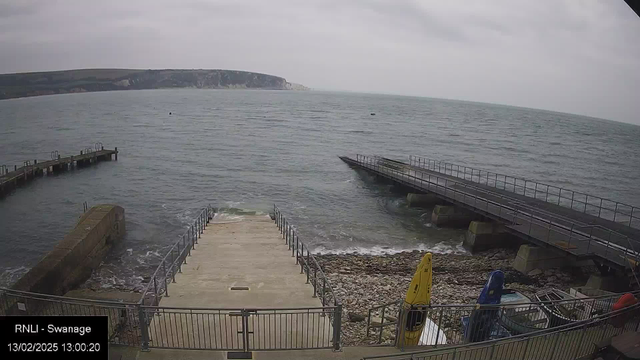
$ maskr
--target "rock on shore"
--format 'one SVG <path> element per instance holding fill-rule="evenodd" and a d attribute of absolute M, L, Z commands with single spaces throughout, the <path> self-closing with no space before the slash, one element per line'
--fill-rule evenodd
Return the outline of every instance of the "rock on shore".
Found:
<path fill-rule="evenodd" d="M 373 336 L 366 338 L 368 308 L 403 299 L 418 264 L 425 252 L 415 251 L 387 255 L 362 255 L 352 254 L 330 255 L 316 255 L 317 260 L 329 279 L 337 295 L 343 301 L 343 340 L 345 345 L 362 345 L 375 343 Z M 543 288 L 555 288 L 566 289 L 572 286 L 584 285 L 588 277 L 586 270 L 576 268 L 535 271 L 528 275 L 523 275 L 510 266 L 517 252 L 510 249 L 496 249 L 473 255 L 433 254 L 433 275 L 432 304 L 461 304 L 474 303 L 492 270 L 501 269 L 505 274 L 505 286 L 519 291 L 529 296 Z M 393 334 L 388 330 L 382 338 L 388 342 L 392 342 Z M 397 314 L 386 314 L 388 315 L 393 318 Z"/>

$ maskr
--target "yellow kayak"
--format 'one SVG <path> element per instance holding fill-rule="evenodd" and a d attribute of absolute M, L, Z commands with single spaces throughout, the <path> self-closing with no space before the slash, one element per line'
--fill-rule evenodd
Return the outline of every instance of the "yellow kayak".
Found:
<path fill-rule="evenodd" d="M 408 311 L 412 306 L 429 305 L 430 301 L 432 284 L 432 254 L 427 252 L 422 259 L 412 280 L 406 295 L 404 306 Z M 418 345 L 423 328 L 425 324 L 425 311 L 414 310 L 408 312 L 405 327 L 405 333 L 404 335 L 405 345 Z"/>

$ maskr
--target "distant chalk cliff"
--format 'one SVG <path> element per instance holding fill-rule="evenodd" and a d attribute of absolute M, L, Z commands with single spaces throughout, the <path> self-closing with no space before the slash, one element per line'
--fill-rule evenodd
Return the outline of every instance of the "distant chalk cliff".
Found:
<path fill-rule="evenodd" d="M 246 89 L 293 90 L 310 90 L 302 85 L 288 82 L 282 77 L 258 73 L 230 70 L 183 70 L 175 69 L 153 70 L 115 69 L 82 69 L 74 70 L 29 73 L 0 74 L 0 99 L 80 92 L 169 88 Z"/>

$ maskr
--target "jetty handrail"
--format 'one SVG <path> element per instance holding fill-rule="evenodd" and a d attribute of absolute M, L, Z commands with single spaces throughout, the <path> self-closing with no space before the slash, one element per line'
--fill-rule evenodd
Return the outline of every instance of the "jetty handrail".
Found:
<path fill-rule="evenodd" d="M 584 230 L 587 229 L 598 229 L 605 232 L 610 235 L 615 235 L 624 240 L 629 246 L 630 254 L 635 255 L 636 259 L 640 257 L 640 253 L 636 251 L 631 239 L 626 235 L 598 224 L 593 224 L 583 225 L 568 217 L 530 206 L 517 200 L 508 202 L 513 205 L 517 216 L 518 212 L 525 214 L 523 209 L 542 214 L 570 223 L 571 229 L 568 225 L 563 227 L 572 231 L 580 229 Z M 483 192 L 496 197 L 507 200 L 512 199 L 509 197 L 501 194 L 491 193 L 486 189 L 465 183 L 461 183 L 453 181 L 454 185 L 460 186 L 468 189 L 472 189 L 479 192 Z M 388 162 L 397 163 L 390 166 L 390 167 L 395 168 L 406 166 L 412 166 L 401 162 L 378 156 L 374 156 L 379 162 L 388 163 Z M 634 277 L 635 275 L 635 270 L 631 267 Z M 586 232 L 583 231 L 580 233 L 586 236 Z M 411 169 L 416 173 L 419 172 L 414 169 Z M 413 177 L 420 180 L 422 178 Z M 640 244 L 640 241 L 634 240 L 635 241 Z M 420 174 L 424 174 L 421 170 Z M 514 217 L 514 223 L 516 222 Z M 593 234 L 591 230 L 591 235 Z"/>
<path fill-rule="evenodd" d="M 496 202 L 449 186 L 454 185 L 469 188 L 468 184 L 430 174 L 419 172 L 428 178 L 418 177 L 398 169 L 408 164 L 401 163 L 397 166 L 389 166 L 384 158 L 356 154 L 356 162 L 378 172 L 397 176 L 401 182 L 404 181 L 420 188 L 449 198 L 453 198 L 469 207 L 491 214 L 505 220 L 508 214 L 513 224 L 517 224 L 517 220 L 530 221 L 527 235 L 531 236 L 534 220 L 543 223 L 542 225 L 536 224 L 536 227 L 542 226 L 547 231 L 546 242 L 548 242 L 552 231 L 563 236 L 569 236 L 569 249 L 572 241 L 588 241 L 587 248 L 587 254 L 597 254 L 588 250 L 592 250 L 592 240 L 605 248 L 604 258 L 611 261 L 607 256 L 610 249 L 620 252 L 637 259 L 639 255 L 628 248 L 617 245 L 611 243 L 611 238 L 615 232 L 611 230 L 604 231 L 609 235 L 609 239 L 603 239 L 593 234 L 593 226 L 586 232 L 580 230 L 589 226 L 573 223 L 567 226 L 539 216 L 519 210 L 515 207 Z M 496 215 L 488 210 L 490 205 L 499 209 Z M 506 200 L 512 200 L 511 198 L 498 194 L 491 195 Z M 622 235 L 624 241 L 637 241 Z M 454 194 L 462 195 L 462 201 L 456 199 Z M 412 168 L 408 169 L 416 174 L 420 171 Z M 630 266 L 629 262 L 625 260 L 626 266 Z M 484 207 L 480 207 L 480 203 L 484 203 Z M 467 203 L 467 198 L 473 199 Z M 449 192 L 454 195 L 448 196 Z"/>
<path fill-rule="evenodd" d="M 409 165 L 414 166 L 488 186 L 551 203 L 578 211 L 582 208 L 581 212 L 616 222 L 619 215 L 628 217 L 627 227 L 640 228 L 640 213 L 638 207 L 620 202 L 536 181 L 455 164 L 423 157 L 410 155 L 409 160 Z M 577 208 L 573 204 L 583 204 Z M 592 211 L 587 212 L 589 206 Z M 637 220 L 637 226 L 634 225 Z M 567 200 L 564 202 L 560 199 Z M 612 216 L 606 217 L 607 214 Z"/>
<path fill-rule="evenodd" d="M 182 264 L 186 264 L 187 257 L 191 255 L 191 250 L 195 248 L 199 238 L 209 222 L 213 217 L 214 212 L 212 206 L 207 206 L 201 210 L 193 222 L 179 239 L 172 245 L 159 264 L 142 292 L 139 302 L 140 305 L 153 305 L 158 306 L 162 296 L 169 296 L 168 286 L 168 282 L 175 282 L 175 274 L 180 273 Z"/>
<path fill-rule="evenodd" d="M 314 297 L 320 296 L 322 305 L 325 306 L 329 304 L 332 297 L 333 306 L 337 306 L 342 303 L 335 293 L 333 287 L 307 245 L 300 240 L 294 228 L 282 213 L 278 207 L 274 204 L 274 220 L 284 239 L 289 248 L 292 252 L 292 257 L 296 257 L 296 264 L 300 264 L 301 274 L 306 273 L 307 279 L 307 283 L 312 283 L 314 290 Z M 306 248 L 306 256 L 304 253 Z M 318 281 L 322 281 L 321 285 Z"/>
<path fill-rule="evenodd" d="M 595 348 L 595 344 L 607 338 L 621 333 L 638 331 L 640 324 L 639 314 L 640 304 L 631 306 L 585 320 L 556 327 L 518 335 L 506 338 L 467 343 L 441 348 L 434 348 L 416 351 L 409 351 L 397 354 L 366 356 L 361 359 L 366 360 L 374 359 L 415 360 L 448 359 L 451 354 L 455 359 L 457 354 L 465 359 L 469 355 L 473 358 L 480 358 L 489 360 L 500 358 L 526 359 L 534 352 L 538 354 L 537 358 L 556 359 L 556 353 L 559 359 L 575 359 L 591 354 Z M 545 338 L 545 341 L 555 336 L 552 346 L 528 345 L 534 340 Z M 558 347 L 562 334 L 569 334 L 565 337 L 563 346 L 575 346 L 570 350 L 575 353 L 569 357 L 562 356 L 567 352 L 567 348 Z M 587 329 L 602 326 L 601 332 L 595 331 L 587 335 Z M 523 346 L 511 346 L 516 343 Z M 510 354 L 512 357 L 503 357 Z"/>

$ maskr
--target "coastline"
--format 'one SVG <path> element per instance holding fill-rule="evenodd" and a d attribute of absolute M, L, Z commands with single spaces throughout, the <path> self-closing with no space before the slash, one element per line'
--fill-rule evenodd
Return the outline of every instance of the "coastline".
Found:
<path fill-rule="evenodd" d="M 366 337 L 368 308 L 403 299 L 420 260 L 426 251 L 413 251 L 382 255 L 336 254 L 314 255 L 331 283 L 336 294 L 343 302 L 343 340 L 345 345 L 368 345 L 375 344 L 375 336 Z M 544 288 L 552 288 L 567 289 L 571 287 L 582 286 L 586 283 L 591 269 L 584 268 L 550 269 L 525 275 L 513 269 L 511 264 L 517 253 L 516 249 L 494 249 L 472 255 L 448 254 L 433 254 L 433 271 L 432 304 L 466 304 L 475 303 L 491 271 L 499 269 L 505 273 L 505 287 L 517 290 L 528 296 Z M 386 332 L 382 342 L 390 343 L 393 335 Z"/>

